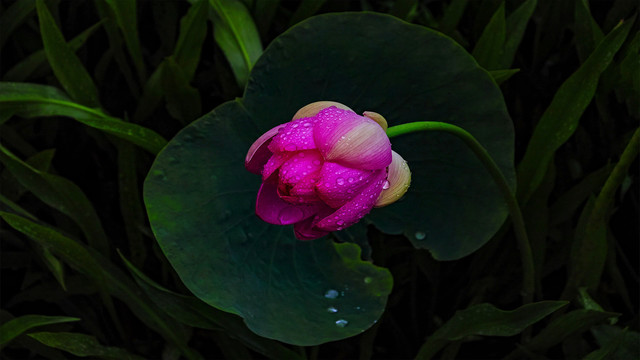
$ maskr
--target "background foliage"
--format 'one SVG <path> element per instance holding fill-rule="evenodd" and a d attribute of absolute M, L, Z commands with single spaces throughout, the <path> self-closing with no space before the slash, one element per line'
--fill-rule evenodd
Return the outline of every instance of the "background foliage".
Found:
<path fill-rule="evenodd" d="M 633 1 L 542 0 L 356 1 L 213 0 L 209 1 L 71 1 L 19 0 L 1 2 L 0 134 L 2 243 L 2 277 L 0 345 L 6 358 L 218 358 L 455 358 L 535 357 L 560 358 L 638 358 L 638 160 L 638 120 L 640 116 L 640 37 L 635 16 L 639 6 Z M 384 13 L 446 33 L 472 54 L 499 82 L 515 127 L 518 193 L 533 251 L 536 274 L 536 303 L 520 306 L 521 265 L 513 234 L 507 223 L 484 248 L 460 260 L 439 263 L 426 250 L 416 250 L 406 237 L 385 235 L 370 226 L 367 230 L 374 263 L 390 270 L 395 282 L 383 318 L 361 335 L 313 347 L 291 346 L 254 335 L 238 317 L 209 307 L 186 291 L 153 239 L 142 204 L 141 184 L 156 154 L 180 129 L 226 100 L 241 96 L 252 66 L 275 37 L 313 14 L 344 11 L 372 11 Z"/>

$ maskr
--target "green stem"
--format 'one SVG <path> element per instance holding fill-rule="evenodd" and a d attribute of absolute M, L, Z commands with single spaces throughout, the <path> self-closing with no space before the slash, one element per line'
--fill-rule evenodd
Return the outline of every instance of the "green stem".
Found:
<path fill-rule="evenodd" d="M 456 136 L 463 141 L 471 149 L 488 171 L 501 192 L 507 205 L 512 221 L 521 256 L 523 271 L 523 290 L 522 294 L 524 303 L 531 303 L 533 299 L 534 289 L 534 269 L 532 253 L 520 208 L 515 197 L 510 188 L 503 174 L 493 159 L 484 147 L 467 131 L 457 126 L 451 124 L 439 122 L 412 122 L 391 127 L 387 129 L 387 134 L 389 138 L 401 135 L 422 131 L 434 131 L 445 132 Z"/>

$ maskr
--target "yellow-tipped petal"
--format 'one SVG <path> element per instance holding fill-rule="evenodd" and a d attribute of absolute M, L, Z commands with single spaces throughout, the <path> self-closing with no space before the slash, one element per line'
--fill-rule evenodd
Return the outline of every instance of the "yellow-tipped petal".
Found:
<path fill-rule="evenodd" d="M 375 207 L 383 207 L 393 203 L 401 198 L 407 191 L 410 185 L 411 179 L 411 173 L 407 162 L 398 154 L 394 151 L 392 151 L 392 161 L 388 168 L 389 170 L 387 180 L 389 182 L 388 187 L 382 191 L 376 202 Z"/>
<path fill-rule="evenodd" d="M 381 115 L 375 112 L 367 111 L 363 112 L 363 116 L 375 121 L 377 123 L 382 127 L 385 132 L 387 131 L 388 125 L 386 119 Z"/>
<path fill-rule="evenodd" d="M 315 116 L 322 110 L 329 107 L 334 106 L 340 109 L 345 110 L 352 110 L 345 105 L 337 102 L 329 101 L 319 101 L 317 102 L 311 103 L 299 109 L 293 117 L 292 120 Z"/>

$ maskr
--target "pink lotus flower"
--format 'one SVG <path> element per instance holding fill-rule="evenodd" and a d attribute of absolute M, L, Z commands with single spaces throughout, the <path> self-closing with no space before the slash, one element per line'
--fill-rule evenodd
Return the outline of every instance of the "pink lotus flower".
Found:
<path fill-rule="evenodd" d="M 256 214 L 266 222 L 279 225 L 294 224 L 295 236 L 301 240 L 312 240 L 355 224 L 375 207 L 385 206 L 397 200 L 407 191 L 410 181 L 409 168 L 401 156 L 391 150 L 391 144 L 385 132 L 387 126 L 386 121 L 381 115 L 366 111 L 362 117 L 340 103 L 324 101 L 310 104 L 299 110 L 290 122 L 276 126 L 257 139 L 250 148 L 245 160 L 245 166 L 251 172 L 262 176 L 263 182 L 259 191 L 256 204 Z"/>

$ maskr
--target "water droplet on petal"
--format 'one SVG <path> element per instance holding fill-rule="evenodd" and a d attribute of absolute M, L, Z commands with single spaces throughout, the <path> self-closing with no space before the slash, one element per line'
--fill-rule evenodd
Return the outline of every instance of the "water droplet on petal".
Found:
<path fill-rule="evenodd" d="M 333 299 L 337 298 L 339 294 L 337 290 L 331 289 L 330 290 L 326 290 L 328 291 L 324 294 L 324 297 L 329 299 Z"/>
<path fill-rule="evenodd" d="M 307 122 L 302 125 L 305 127 L 310 127 L 312 124 L 309 122 Z"/>
<path fill-rule="evenodd" d="M 343 328 L 347 326 L 348 325 L 348 321 L 343 319 L 340 319 L 335 322 L 336 325 Z"/>
<path fill-rule="evenodd" d="M 331 313 L 337 313 L 338 311 L 338 309 L 332 306 L 332 307 L 327 308 L 327 311 Z"/>
<path fill-rule="evenodd" d="M 389 181 L 387 180 L 385 180 L 385 181 L 382 188 L 383 188 L 383 190 L 389 189 L 390 185 Z"/>
<path fill-rule="evenodd" d="M 297 124 L 293 124 L 292 127 L 292 128 L 296 128 L 300 125 L 296 123 Z"/>
<path fill-rule="evenodd" d="M 419 240 L 421 240 L 425 239 L 426 235 L 424 232 L 420 231 L 419 231 L 415 233 L 415 238 Z"/>
<path fill-rule="evenodd" d="M 354 178 L 350 177 L 348 179 L 349 184 L 350 182 L 351 184 L 354 180 Z"/>
<path fill-rule="evenodd" d="M 336 222 L 338 226 L 339 225 L 343 225 L 344 223 L 345 222 L 341 219 Z"/>
<path fill-rule="evenodd" d="M 285 150 L 288 151 L 295 151 L 297 148 L 295 144 L 291 143 L 286 145 L 285 146 Z"/>
<path fill-rule="evenodd" d="M 321 164 L 321 161 L 319 160 L 313 160 L 312 164 L 317 166 Z"/>
<path fill-rule="evenodd" d="M 344 179 L 342 178 L 337 178 L 336 183 L 339 185 L 343 185 L 344 183 Z"/>

